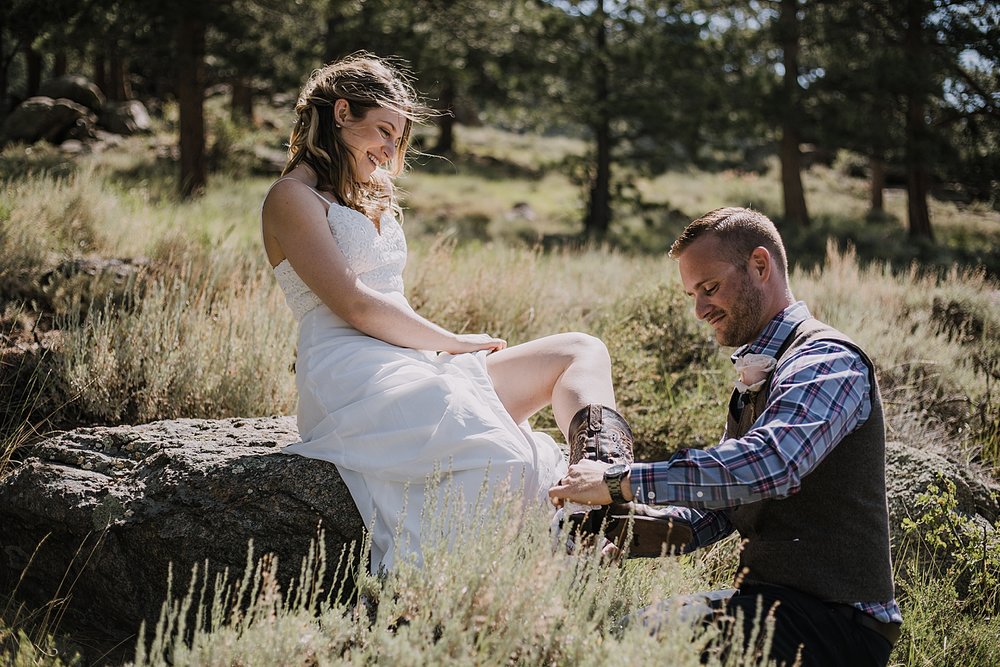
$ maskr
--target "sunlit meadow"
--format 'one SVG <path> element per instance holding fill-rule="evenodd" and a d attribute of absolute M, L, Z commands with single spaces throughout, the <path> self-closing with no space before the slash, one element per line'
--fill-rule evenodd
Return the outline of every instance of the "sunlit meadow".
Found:
<path fill-rule="evenodd" d="M 291 414 L 294 410 L 295 327 L 257 241 L 259 206 L 272 177 L 254 174 L 248 152 L 255 142 L 280 147 L 279 135 L 236 130 L 217 120 L 213 134 L 236 158 L 215 174 L 205 197 L 188 203 L 173 198 L 169 136 L 140 137 L 69 163 L 56 149 L 9 147 L 0 156 L 0 285 L 4 358 L 16 360 L 17 391 L 0 400 L 4 409 L 0 476 L 17 460 L 18 450 L 49 425 L 136 423 L 169 418 Z M 449 162 L 427 158 L 403 180 L 410 253 L 406 274 L 408 296 L 418 312 L 455 331 L 488 331 L 516 343 L 559 331 L 582 330 L 604 338 L 613 356 L 619 405 L 636 429 L 638 456 L 658 459 L 683 446 L 708 446 L 717 439 L 732 372 L 726 354 L 695 319 L 678 283 L 675 263 L 662 252 L 685 221 L 721 204 L 751 205 L 776 214 L 780 196 L 777 173 L 675 172 L 635 182 L 647 206 L 622 211 L 618 235 L 608 246 L 575 244 L 582 192 L 561 173 L 561 160 L 585 150 L 578 140 L 511 135 L 489 128 L 460 128 L 460 155 Z M 279 664 L 508 665 L 696 664 L 712 634 L 675 622 L 654 636 L 640 624 L 619 627 L 626 614 L 669 597 L 728 584 L 736 547 L 731 539 L 699 555 L 609 564 L 593 553 L 554 554 L 546 510 L 517 513 L 502 506 L 453 549 L 429 549 L 425 568 L 404 567 L 384 580 L 354 573 L 348 584 L 365 595 L 340 599 L 331 591 L 280 588 L 270 562 L 251 559 L 241 583 L 195 582 L 187 599 L 190 573 L 173 573 L 175 597 L 137 645 L 136 664 L 270 665 Z M 945 447 L 953 459 L 1000 467 L 998 372 L 1000 353 L 1000 285 L 981 268 L 909 265 L 927 250 L 904 246 L 903 199 L 889 191 L 887 220 L 865 222 L 865 183 L 838 171 L 836 165 L 811 168 L 805 178 L 816 229 L 792 240 L 793 290 L 819 317 L 848 332 L 871 353 L 879 368 L 891 436 L 918 446 Z M 996 591 L 957 592 L 960 572 L 933 572 L 906 551 L 896 559 L 906 628 L 892 662 L 905 665 L 984 664 L 1000 653 Z M 57 664 L 52 648 L 73 646 L 57 628 L 0 597 L 0 662 Z M 967 258 L 1000 239 L 1000 213 L 935 201 L 931 210 L 948 257 Z M 87 278 L 59 269 L 80 258 L 127 258 L 134 270 L 113 279 Z M 1000 546 L 985 542 L 973 565 L 996 573 Z M 558 436 L 547 411 L 534 424 Z M 201 604 L 200 623 L 181 627 Z M 303 575 L 323 566 L 313 554 Z"/>

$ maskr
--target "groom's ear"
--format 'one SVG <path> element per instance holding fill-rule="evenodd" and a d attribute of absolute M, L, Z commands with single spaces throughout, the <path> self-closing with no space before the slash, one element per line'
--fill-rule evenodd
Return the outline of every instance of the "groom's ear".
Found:
<path fill-rule="evenodd" d="M 773 269 L 773 262 L 769 252 L 764 246 L 758 246 L 752 252 L 749 260 L 750 270 L 759 277 L 762 282 L 766 282 L 770 276 L 770 274 Z"/>

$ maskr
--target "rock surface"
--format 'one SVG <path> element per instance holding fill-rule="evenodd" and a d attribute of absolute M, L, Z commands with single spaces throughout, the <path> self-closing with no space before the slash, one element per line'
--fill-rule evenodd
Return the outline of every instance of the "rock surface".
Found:
<path fill-rule="evenodd" d="M 99 116 L 100 126 L 112 133 L 127 136 L 151 131 L 152 125 L 151 119 L 145 106 L 140 100 L 127 100 L 129 101 L 111 103 L 105 107 Z"/>
<path fill-rule="evenodd" d="M 241 576 L 247 563 L 248 541 L 252 539 L 255 557 L 268 552 L 278 555 L 280 579 L 287 581 L 295 577 L 321 522 L 324 531 L 328 570 L 334 570 L 343 547 L 362 537 L 363 525 L 348 490 L 332 464 L 281 453 L 281 447 L 298 439 L 293 417 L 163 421 L 140 426 L 80 428 L 32 446 L 27 457 L 0 485 L 0 590 L 11 591 L 24 571 L 17 593 L 33 609 L 61 597 L 71 597 L 60 630 L 104 648 L 122 640 L 127 649 L 135 648 L 134 634 L 143 620 L 154 624 L 166 594 L 168 564 L 173 563 L 175 594 L 186 589 L 192 566 L 208 560 L 214 572 L 227 568 L 233 576 Z"/>
<path fill-rule="evenodd" d="M 208 560 L 215 572 L 225 568 L 241 576 L 247 561 L 247 542 L 253 539 L 255 556 L 270 552 L 278 555 L 282 580 L 294 578 L 320 521 L 324 529 L 328 564 L 332 571 L 343 547 L 363 538 L 363 525 L 349 493 L 333 464 L 280 453 L 283 445 L 298 440 L 294 417 L 166 421 L 138 426 L 82 428 L 53 437 L 30 448 L 28 455 L 0 485 L 0 590 L 10 591 L 24 572 L 17 595 L 35 609 L 57 598 L 69 596 L 68 610 L 60 628 L 75 637 L 103 647 L 119 641 L 130 651 L 141 620 L 155 621 L 165 596 L 168 564 L 173 563 L 175 594 L 186 588 L 191 566 Z M 1000 485 L 933 452 L 900 443 L 888 443 L 887 474 L 893 543 L 898 545 L 902 520 L 915 512 L 914 498 L 943 476 L 956 482 L 959 509 L 993 526 L 1000 516 L 997 495 Z"/>
<path fill-rule="evenodd" d="M 887 490 L 891 528 L 897 535 L 905 518 L 919 519 L 919 510 L 914 507 L 917 495 L 926 492 L 931 485 L 940 486 L 941 478 L 952 480 L 956 486 L 957 510 L 971 517 L 979 517 L 982 524 L 995 526 L 1000 519 L 1000 484 L 973 468 L 960 466 L 934 451 L 896 442 L 889 442 L 887 446 Z"/>
<path fill-rule="evenodd" d="M 106 98 L 103 92 L 92 82 L 85 77 L 79 75 L 67 74 L 44 82 L 39 86 L 38 95 L 54 98 L 66 98 L 91 110 L 96 113 L 102 110 L 106 102 Z"/>
<path fill-rule="evenodd" d="M 0 143 L 13 142 L 34 143 L 41 140 L 60 145 L 66 153 L 82 153 L 89 144 L 102 142 L 101 133 L 122 136 L 151 132 L 152 123 L 148 110 L 142 102 L 136 99 L 109 103 L 99 88 L 86 78 L 78 75 L 67 75 L 47 81 L 40 86 L 38 95 L 26 100 L 11 112 L 0 129 Z"/>
<path fill-rule="evenodd" d="M 33 143 L 40 140 L 44 140 L 54 144 L 58 144 L 68 139 L 76 139 L 81 140 L 93 137 L 96 117 L 88 108 L 66 98 L 53 98 L 45 96 L 37 96 L 26 99 L 7 116 L 0 131 L 0 139 L 4 142 L 18 142 Z"/>

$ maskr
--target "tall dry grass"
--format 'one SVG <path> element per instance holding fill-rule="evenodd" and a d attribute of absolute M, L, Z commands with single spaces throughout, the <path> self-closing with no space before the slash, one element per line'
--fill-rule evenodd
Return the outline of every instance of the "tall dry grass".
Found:
<path fill-rule="evenodd" d="M 167 600 L 157 626 L 140 635 L 136 665 L 311 665 L 604 665 L 621 661 L 627 664 L 726 665 L 765 664 L 751 652 L 721 655 L 715 647 L 720 630 L 637 610 L 675 608 L 675 601 L 694 592 L 730 586 L 738 544 L 730 538 L 695 556 L 610 563 L 594 549 L 568 555 L 553 547 L 564 542 L 565 534 L 552 535 L 548 510 L 523 511 L 520 503 L 497 500 L 484 515 L 465 515 L 470 524 L 456 531 L 451 510 L 425 505 L 423 567 L 402 559 L 396 571 L 381 578 L 363 572 L 347 585 L 357 587 L 358 597 L 344 598 L 342 576 L 326 591 L 314 587 L 328 566 L 344 573 L 344 563 L 324 564 L 318 548 L 304 557 L 298 586 L 281 587 L 273 560 L 249 560 L 242 579 L 205 583 L 194 571 L 186 594 Z M 917 551 L 907 552 L 896 566 L 906 624 L 890 665 L 991 665 L 1000 645 L 994 618 L 997 601 L 994 585 L 958 592 L 969 570 L 984 568 L 989 583 L 1000 576 L 1000 541 L 993 540 L 980 558 L 973 543 L 957 552 L 972 558 L 961 567 L 940 571 L 921 561 Z M 948 513 L 955 499 L 946 492 L 926 498 L 927 520 L 962 521 L 958 515 Z M 766 643 L 770 625 L 761 620 L 757 631 Z"/>
<path fill-rule="evenodd" d="M 680 665 L 699 665 L 701 651 L 719 632 L 681 623 L 666 624 L 656 636 L 639 621 L 623 624 L 624 618 L 639 607 L 696 590 L 700 583 L 680 561 L 650 561 L 651 567 L 624 567 L 606 562 L 595 550 L 572 556 L 554 550 L 547 510 L 523 511 L 520 503 L 498 502 L 460 535 L 442 524 L 449 512 L 425 507 L 423 568 L 405 562 L 383 579 L 363 574 L 357 584 L 361 597 L 343 601 L 332 591 L 316 591 L 307 583 L 321 579 L 312 573 L 326 564 L 304 558 L 301 580 L 307 582 L 302 590 L 282 590 L 275 578 L 273 561 L 250 562 L 242 580 L 206 586 L 195 578 L 186 595 L 166 604 L 160 622 L 141 639 L 135 664 L 266 665 L 278 664 L 427 665 L 602 665 L 620 661 L 637 664 L 659 661 Z M 734 655 L 724 660 L 712 655 L 706 664 L 757 664 L 745 656 Z M 202 609 L 192 627 L 188 620 L 201 603 Z"/>
<path fill-rule="evenodd" d="M 177 276 L 152 278 L 142 286 L 140 305 L 127 312 L 96 308 L 81 322 L 67 325 L 60 356 L 54 367 L 68 395 L 77 397 L 72 406 L 89 418 L 111 423 L 140 423 L 164 418 L 241 416 L 290 413 L 294 408 L 294 325 L 269 275 L 217 258 L 210 266 L 185 265 Z M 237 286 L 234 276 L 242 276 Z"/>

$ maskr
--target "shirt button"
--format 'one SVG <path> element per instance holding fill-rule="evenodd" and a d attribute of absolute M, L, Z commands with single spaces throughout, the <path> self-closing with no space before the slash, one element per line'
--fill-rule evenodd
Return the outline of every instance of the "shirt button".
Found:
<path fill-rule="evenodd" d="M 705 495 L 704 494 L 701 490 L 696 493 L 696 497 L 701 498 Z"/>
<path fill-rule="evenodd" d="M 651 500 L 655 498 L 655 492 L 651 490 L 647 494 L 647 498 Z"/>

